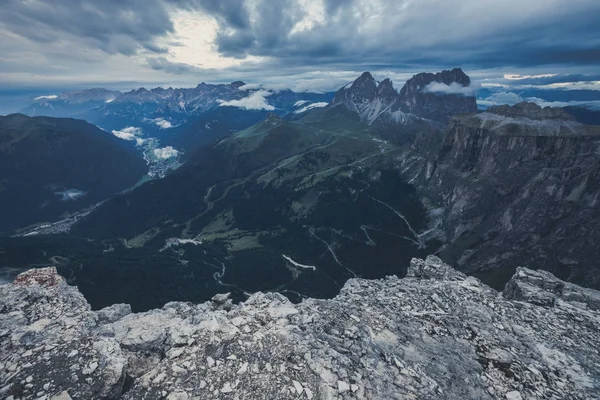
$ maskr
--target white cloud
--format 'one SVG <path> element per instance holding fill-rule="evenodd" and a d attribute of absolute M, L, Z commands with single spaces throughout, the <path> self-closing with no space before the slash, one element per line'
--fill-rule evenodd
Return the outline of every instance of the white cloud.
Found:
<path fill-rule="evenodd" d="M 56 95 L 49 95 L 47 96 L 41 96 L 34 98 L 35 101 L 44 100 L 53 100 L 58 98 L 58 96 Z"/>
<path fill-rule="evenodd" d="M 439 82 L 432 82 L 423 88 L 424 92 L 432 93 L 449 94 L 458 94 L 466 96 L 473 96 L 476 89 L 474 85 L 468 86 L 463 86 L 457 82 L 453 82 L 449 85 Z"/>
<path fill-rule="evenodd" d="M 262 85 L 260 84 L 246 84 L 239 87 L 238 90 L 245 91 L 253 90 L 257 90 L 262 88 Z"/>
<path fill-rule="evenodd" d="M 483 108 L 487 108 L 492 106 L 505 104 L 509 105 L 513 105 L 518 103 L 524 101 L 522 97 L 516 93 L 510 92 L 498 92 L 491 95 L 484 99 L 477 99 L 478 105 Z"/>
<path fill-rule="evenodd" d="M 247 97 L 239 100 L 235 100 L 227 101 L 219 100 L 220 105 L 221 107 L 226 106 L 236 107 L 249 110 L 266 110 L 270 111 L 275 109 L 273 106 L 267 103 L 266 98 L 272 94 L 271 92 L 264 90 L 258 90 Z"/>
<path fill-rule="evenodd" d="M 161 148 L 157 148 L 153 150 L 154 156 L 159 159 L 168 159 L 173 157 L 177 157 L 179 153 L 179 151 L 170 146 L 166 146 L 168 147 Z"/>
<path fill-rule="evenodd" d="M 175 127 L 171 124 L 171 122 L 161 117 L 161 118 L 150 119 L 149 121 L 153 122 L 156 125 L 161 129 L 167 129 Z"/>
<path fill-rule="evenodd" d="M 140 137 L 143 132 L 141 128 L 137 127 L 127 127 L 121 130 L 112 130 L 112 134 L 118 138 L 128 141 L 136 141 L 136 145 L 140 146 L 146 141 Z"/>
<path fill-rule="evenodd" d="M 307 111 L 311 109 L 318 108 L 326 107 L 329 103 L 325 102 L 319 102 L 311 104 L 310 104 L 298 110 L 294 111 L 294 114 L 299 114 Z"/>
<path fill-rule="evenodd" d="M 536 78 L 546 78 L 555 76 L 558 74 L 539 74 L 535 75 L 511 74 L 504 74 L 504 78 L 508 80 L 520 80 Z"/>

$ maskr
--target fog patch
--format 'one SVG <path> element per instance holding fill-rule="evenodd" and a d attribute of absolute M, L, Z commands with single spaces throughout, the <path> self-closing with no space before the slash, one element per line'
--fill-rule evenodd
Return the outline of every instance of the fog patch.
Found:
<path fill-rule="evenodd" d="M 169 129 L 175 127 L 172 123 L 164 118 L 160 117 L 160 118 L 151 119 L 147 120 L 153 123 L 161 129 Z"/>
<path fill-rule="evenodd" d="M 161 160 L 165 160 L 171 158 L 176 157 L 179 155 L 179 151 L 170 146 L 166 146 L 168 147 L 161 148 L 157 148 L 153 150 L 153 153 L 156 158 Z"/>
<path fill-rule="evenodd" d="M 247 97 L 239 100 L 233 100 L 229 101 L 219 100 L 218 101 L 221 107 L 227 106 L 250 110 L 264 110 L 271 111 L 276 109 L 266 101 L 266 97 L 270 96 L 272 93 L 266 90 L 258 90 Z"/>
<path fill-rule="evenodd" d="M 130 126 L 132 127 L 127 127 L 121 130 L 112 130 L 112 134 L 118 138 L 128 141 L 136 141 L 136 145 L 140 146 L 144 144 L 145 140 L 140 137 L 143 133 L 142 128 L 136 127 Z"/>
<path fill-rule="evenodd" d="M 469 86 L 464 86 L 457 82 L 453 82 L 449 85 L 441 82 L 432 82 L 426 86 L 421 90 L 426 93 L 447 94 L 454 94 L 466 96 L 473 96 L 476 90 L 473 85 Z"/>
<path fill-rule="evenodd" d="M 74 201 L 86 195 L 86 192 L 76 189 L 67 189 L 67 190 L 55 192 L 55 195 L 59 196 L 61 201 Z"/>
<path fill-rule="evenodd" d="M 324 102 L 318 102 L 316 103 L 310 104 L 298 110 L 294 111 L 294 114 L 299 114 L 307 111 L 311 109 L 317 108 L 321 108 L 325 107 L 330 103 Z"/>
<path fill-rule="evenodd" d="M 58 96 L 56 95 L 49 95 L 47 96 L 41 96 L 34 98 L 35 101 L 44 100 L 53 100 L 58 98 Z"/>
<path fill-rule="evenodd" d="M 511 92 L 498 92 L 491 95 L 483 99 L 477 99 L 477 103 L 480 108 L 486 109 L 492 106 L 499 105 L 514 105 L 525 100 L 518 94 Z"/>

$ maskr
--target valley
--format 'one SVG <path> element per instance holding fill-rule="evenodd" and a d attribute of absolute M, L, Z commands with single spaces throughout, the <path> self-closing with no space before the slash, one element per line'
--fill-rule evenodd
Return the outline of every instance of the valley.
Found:
<path fill-rule="evenodd" d="M 596 128 L 582 125 L 566 114 L 532 107 L 496 109 L 477 115 L 474 97 L 423 93 L 416 88 L 438 83 L 469 86 L 471 80 L 461 69 L 434 74 L 417 74 L 397 93 L 389 79 L 378 83 L 368 72 L 338 91 L 329 105 L 309 107 L 299 99 L 292 105 L 300 111 L 285 115 L 269 112 L 261 121 L 207 143 L 196 151 L 182 152 L 165 143 L 172 143 L 176 125 L 164 119 L 162 138 L 150 136 L 144 129 L 131 127 L 113 131 L 122 144 L 142 153 L 149 169 L 145 178 L 113 196 L 52 223 L 42 223 L 15 232 L 12 238 L 0 239 L 2 264 L 10 269 L 50 263 L 73 284 L 77 285 L 95 309 L 119 302 L 131 304 L 134 310 L 147 310 L 175 300 L 201 302 L 226 289 L 239 302 L 258 291 L 278 291 L 296 302 L 309 297 L 333 298 L 349 278 L 377 278 L 389 275 L 403 276 L 410 259 L 436 253 L 476 275 L 492 286 L 500 287 L 516 268 L 510 254 L 530 254 L 529 250 L 514 243 L 527 243 L 524 232 L 510 227 L 513 210 L 494 215 L 491 200 L 481 199 L 479 205 L 467 206 L 482 186 L 502 175 L 498 166 L 492 173 L 484 160 L 463 146 L 476 146 L 480 135 L 528 137 L 575 135 L 579 147 L 592 143 Z M 513 243 L 512 249 L 498 253 L 488 241 L 470 241 L 471 234 L 498 221 L 506 228 L 502 243 Z M 572 264 L 561 265 L 539 265 L 578 283 L 595 269 Z M 535 157 L 522 166 L 529 172 L 532 164 L 552 163 L 555 156 L 548 153 L 546 162 Z M 468 176 L 473 167 L 488 171 L 475 181 Z M 515 186 L 502 192 L 509 200 L 523 187 Z M 592 199 L 589 182 L 578 198 Z M 542 224 L 529 224 L 530 232 L 541 235 Z M 592 154 L 586 170 L 595 173 Z M 539 247 L 532 254 L 543 255 L 549 249 Z M 483 235 L 493 240 L 497 228 Z M 512 169 L 519 169 L 520 161 L 512 160 Z M 588 211 L 572 211 L 577 219 Z M 565 231 L 560 238 L 578 233 Z M 238 90 L 225 85 L 218 90 Z M 220 113 L 231 107 L 216 107 Z M 464 118 L 450 116 L 467 112 Z"/>

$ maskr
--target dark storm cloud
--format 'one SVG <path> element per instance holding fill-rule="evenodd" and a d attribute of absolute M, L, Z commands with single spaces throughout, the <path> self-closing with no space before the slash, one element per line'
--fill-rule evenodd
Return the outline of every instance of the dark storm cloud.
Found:
<path fill-rule="evenodd" d="M 400 64 L 427 65 L 463 65 L 478 68 L 505 66 L 525 67 L 552 64 L 600 64 L 600 25 L 597 21 L 600 10 L 600 2 L 593 0 L 580 0 L 576 2 L 552 0 L 543 4 L 534 0 L 493 2 L 485 0 L 477 3 L 451 0 L 441 3 L 424 0 L 419 2 L 399 1 L 354 1 L 324 0 L 323 22 L 310 29 L 294 33 L 296 25 L 306 13 L 295 1 L 280 1 L 256 0 L 257 18 L 247 21 L 245 29 L 221 23 L 216 45 L 222 54 L 242 58 L 248 55 L 276 57 L 290 64 L 306 64 L 355 63 L 361 58 L 368 57 L 372 62 L 391 67 Z"/>
<path fill-rule="evenodd" d="M 230 27 L 234 29 L 247 29 L 249 26 L 249 16 L 246 4 L 247 0 L 166 0 L 171 4 L 186 9 L 201 9 L 217 18 L 220 23 L 224 26 Z"/>
<path fill-rule="evenodd" d="M 10 68 L 13 72 L 23 65 L 23 69 L 42 76 L 48 70 L 63 68 L 66 74 L 81 71 L 81 63 L 108 63 L 113 60 L 111 71 L 119 71 L 130 60 L 134 60 L 148 72 L 195 76 L 202 68 L 181 63 L 170 52 L 175 46 L 183 47 L 175 33 L 174 19 L 178 10 L 199 12 L 213 18 L 217 25 L 213 46 L 220 55 L 244 60 L 248 56 L 257 57 L 262 61 L 248 64 L 248 70 L 267 75 L 285 75 L 285 71 L 303 69 L 330 71 L 419 71 L 461 66 L 469 70 L 492 69 L 534 69 L 548 65 L 557 66 L 553 72 L 565 72 L 567 67 L 582 67 L 577 72 L 588 72 L 600 63 L 600 0 L 480 0 L 476 1 L 450 0 L 146 0 L 0 0 L 0 53 L 14 61 Z M 587 80 L 564 75 L 558 77 L 539 79 L 526 84 L 564 83 L 571 79 Z M 0 58 L 0 71 L 8 69 Z M 240 68 L 231 67 L 232 75 L 240 72 Z M 131 74 L 120 78 L 131 79 Z M 136 69 L 130 65 L 128 71 Z"/>
<path fill-rule="evenodd" d="M 58 1 L 36 0 L 3 0 L 0 11 L 0 26 L 15 34 L 35 42 L 52 43 L 64 41 L 78 41 L 111 54 L 119 53 L 127 55 L 135 54 L 141 47 L 152 52 L 162 53 L 166 50 L 154 45 L 154 39 L 174 30 L 163 0 L 62 0 Z"/>
<path fill-rule="evenodd" d="M 168 61 L 165 57 L 153 57 L 147 59 L 148 64 L 153 70 L 162 71 L 178 75 L 198 73 L 202 72 L 201 68 L 193 66 L 183 63 L 177 63 Z"/>

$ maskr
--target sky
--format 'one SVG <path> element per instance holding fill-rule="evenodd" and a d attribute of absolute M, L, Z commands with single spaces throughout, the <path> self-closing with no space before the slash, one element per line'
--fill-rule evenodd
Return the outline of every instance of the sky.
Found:
<path fill-rule="evenodd" d="M 414 74 L 423 71 L 431 72 L 460 66 L 482 87 L 600 89 L 600 0 L 204 0 L 2 0 L 0 15 L 0 88 L 4 90 L 49 92 L 98 86 L 121 90 L 158 86 L 188 87 L 203 82 L 215 83 L 242 80 L 248 83 L 261 83 L 273 88 L 318 91 L 335 90 L 368 69 L 377 78 L 389 77 L 399 86 Z"/>

